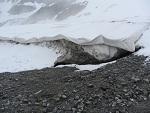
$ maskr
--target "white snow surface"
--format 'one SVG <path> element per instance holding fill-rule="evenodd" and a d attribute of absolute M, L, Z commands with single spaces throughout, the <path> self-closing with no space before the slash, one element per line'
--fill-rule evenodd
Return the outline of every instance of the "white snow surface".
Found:
<path fill-rule="evenodd" d="M 23 45 L 19 45 L 6 43 L 0 43 L 0 54 L 1 52 L 0 59 L 0 72 L 8 72 L 6 71 L 13 72 L 29 70 L 38 69 L 42 69 L 44 67 L 49 67 L 53 65 L 54 61 L 56 61 L 57 57 L 61 56 L 59 55 L 61 54 L 57 54 L 51 49 L 47 49 L 49 48 L 39 46 L 31 45 L 27 46 Z"/>
<path fill-rule="evenodd" d="M 138 40 L 138 44 L 143 46 L 144 47 L 135 54 L 148 56 L 150 57 L 150 29 L 148 29 L 143 35 L 139 41 Z"/>
<path fill-rule="evenodd" d="M 89 0 L 86 8 L 78 14 L 70 17 L 63 21 L 59 21 L 49 20 L 42 21 L 36 24 L 20 25 L 15 25 L 11 26 L 9 25 L 0 27 L 0 37 L 6 37 L 10 38 L 17 37 L 26 39 L 26 40 L 34 37 L 39 38 L 46 36 L 51 37 L 61 34 L 70 37 L 78 39 L 79 38 L 85 38 L 90 41 L 101 34 L 107 38 L 112 39 L 121 39 L 128 38 L 141 29 L 146 25 L 150 24 L 150 0 L 93 0 Z M 55 61 L 61 55 L 55 53 L 57 52 L 50 48 L 32 45 L 27 46 L 18 44 L 19 45 L 4 43 L 0 43 L 0 72 L 13 72 L 44 68 L 53 66 Z M 136 44 L 144 47 L 143 48 L 135 54 L 150 56 L 150 29 L 146 29 L 141 39 Z M 16 18 L 12 16 L 9 16 L 7 12 L 12 4 L 10 2 L 6 4 L 0 4 L 0 11 L 2 12 L 0 16 L 0 21 L 7 20 L 11 18 Z M 97 69 L 104 64 L 98 65 L 81 65 L 83 66 L 75 65 L 71 65 L 83 70 L 90 70 Z M 25 16 L 31 14 L 23 14 L 18 16 L 23 19 Z M 82 2 L 86 0 L 77 0 L 77 2 Z M 39 7 L 40 9 L 40 4 Z"/>

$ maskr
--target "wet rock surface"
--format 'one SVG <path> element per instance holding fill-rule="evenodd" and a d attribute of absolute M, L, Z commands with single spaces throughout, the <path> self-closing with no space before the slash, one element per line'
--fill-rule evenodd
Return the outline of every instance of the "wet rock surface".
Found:
<path fill-rule="evenodd" d="M 129 56 L 122 58 L 118 60 L 113 64 L 109 64 L 98 69 L 91 71 L 77 71 L 77 68 L 68 67 L 58 68 L 47 68 L 40 70 L 27 71 L 23 72 L 13 73 L 0 73 L 0 113 L 149 113 L 150 111 L 150 65 L 149 61 L 145 61 L 147 57 L 141 56 L 129 55 Z"/>

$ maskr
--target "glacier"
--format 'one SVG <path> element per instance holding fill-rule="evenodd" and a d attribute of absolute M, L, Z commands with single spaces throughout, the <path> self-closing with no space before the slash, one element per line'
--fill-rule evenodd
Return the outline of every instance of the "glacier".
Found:
<path fill-rule="evenodd" d="M 149 27 L 150 23 L 150 16 L 149 12 L 150 10 L 149 6 L 150 2 L 147 0 L 125 0 L 127 1 L 114 0 L 110 1 L 106 0 L 92 0 L 94 1 L 86 0 L 69 0 L 64 2 L 60 1 L 55 1 L 51 0 L 43 2 L 31 0 L 24 1 L 20 0 L 14 2 L 13 0 L 3 0 L 0 4 L 0 20 L 1 24 L 0 31 L 0 43 L 1 47 L 0 52 L 3 53 L 0 58 L 0 63 L 2 64 L 0 67 L 0 71 L 4 72 L 7 71 L 20 71 L 55 66 L 65 64 L 77 64 L 82 65 L 97 64 L 96 68 L 105 62 L 114 60 L 118 58 L 117 56 L 121 55 L 123 51 L 123 53 L 130 53 L 135 52 L 137 47 L 143 47 L 136 54 L 144 54 L 148 56 L 149 50 L 148 50 L 150 43 L 149 39 L 150 33 Z M 21 5 L 28 6 L 32 6 L 35 8 L 24 12 L 14 13 L 10 12 L 15 5 L 17 7 Z M 63 8 L 59 9 L 53 16 L 49 16 L 48 12 L 44 10 L 48 10 L 54 8 L 53 10 L 57 9 L 58 4 L 63 4 Z M 81 10 L 77 10 L 73 13 L 69 8 L 72 6 L 81 6 Z M 38 18 L 44 14 L 40 15 L 39 13 L 41 10 L 45 12 L 44 18 Z M 9 66 L 9 64 L 15 64 L 15 66 Z M 25 47 L 29 48 L 23 52 Z M 36 55 L 33 55 L 37 53 L 35 52 L 40 52 Z M 48 55 L 46 59 L 44 55 Z M 32 62 L 32 59 L 34 60 L 37 62 Z M 61 17 L 64 19 L 57 19 Z M 20 48 L 22 48 L 22 53 L 20 49 Z M 43 49 L 37 49 L 42 47 Z M 43 48 L 46 51 L 44 53 Z M 6 60 L 9 58 L 11 60 Z M 9 48 L 10 50 L 8 55 Z M 13 50 L 12 48 L 15 46 Z"/>

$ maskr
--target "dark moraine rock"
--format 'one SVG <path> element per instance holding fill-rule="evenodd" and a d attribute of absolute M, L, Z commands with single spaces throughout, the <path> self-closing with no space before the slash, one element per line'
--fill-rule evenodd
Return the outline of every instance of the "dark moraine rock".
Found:
<path fill-rule="evenodd" d="M 15 112 L 24 113 L 70 113 L 123 113 L 149 113 L 150 109 L 150 87 L 149 83 L 150 79 L 150 69 L 149 60 L 144 56 L 138 56 L 131 54 L 127 56 L 119 59 L 114 63 L 106 65 L 98 69 L 91 71 L 75 71 L 76 69 L 72 67 L 46 68 L 41 70 L 37 70 L 27 71 L 15 73 L 0 73 L 0 113 L 11 113 Z M 64 81 L 64 78 L 68 78 L 72 81 Z M 22 85 L 23 82 L 26 85 Z M 91 76 L 94 75 L 94 77 Z"/>
<path fill-rule="evenodd" d="M 128 55 L 134 52 L 131 52 L 121 49 L 118 48 L 116 53 L 115 53 L 113 57 L 111 57 L 109 56 L 101 60 L 99 60 L 93 56 L 86 52 L 84 50 L 81 45 L 76 44 L 70 41 L 64 40 L 60 40 L 60 43 L 62 47 L 66 49 L 66 53 L 65 53 L 56 60 L 58 61 L 55 61 L 54 66 L 55 67 L 59 65 L 74 64 L 84 65 L 89 64 L 99 64 L 108 62 L 113 61 Z M 136 51 L 137 51 L 142 47 L 139 47 L 137 46 L 135 50 Z"/>
<path fill-rule="evenodd" d="M 15 5 L 7 12 L 12 15 L 17 15 L 25 13 L 30 12 L 36 9 L 36 8 L 32 6 L 20 5 Z"/>
<path fill-rule="evenodd" d="M 71 1 L 65 1 L 61 0 L 61 1 L 50 2 L 49 5 L 47 4 L 43 7 L 42 7 L 35 13 L 28 18 L 26 22 L 25 22 L 22 24 L 29 23 L 35 23 L 39 21 L 39 20 L 52 19 L 55 17 L 56 17 L 55 19 L 60 21 L 65 19 L 68 18 L 68 17 L 76 14 L 83 10 L 86 6 L 86 3 L 85 5 L 83 4 L 81 5 L 80 3 L 74 4 L 72 4 L 73 0 Z"/>

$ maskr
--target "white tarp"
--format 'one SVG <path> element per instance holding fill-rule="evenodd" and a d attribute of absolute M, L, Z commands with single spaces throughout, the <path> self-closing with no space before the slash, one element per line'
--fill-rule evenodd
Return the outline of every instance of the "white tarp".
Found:
<path fill-rule="evenodd" d="M 107 60 L 111 58 L 116 54 L 118 49 L 122 49 L 130 52 L 134 52 L 135 50 L 135 43 L 139 40 L 143 33 L 149 26 L 148 24 L 147 26 L 146 26 L 129 37 L 122 39 L 115 40 L 109 39 L 101 35 L 100 35 L 94 39 L 90 41 L 86 40 L 88 39 L 81 38 L 83 39 L 78 39 L 67 37 L 62 35 L 58 35 L 53 37 L 47 37 L 37 38 L 33 38 L 26 40 L 22 38 L 14 37 L 15 38 L 0 37 L 0 41 L 13 43 L 24 44 L 33 44 L 37 45 L 37 44 L 49 47 L 54 46 L 52 45 L 59 46 L 60 43 L 64 43 L 60 45 L 62 46 L 57 48 L 60 49 L 60 47 L 63 51 L 63 55 L 66 54 L 66 49 L 70 49 L 68 48 L 66 48 L 68 43 L 63 42 L 60 40 L 65 40 L 69 42 L 71 42 L 78 46 L 82 47 L 84 50 L 84 51 L 93 56 L 98 60 Z M 66 56 L 67 59 L 71 57 L 70 56 Z M 59 41 L 59 43 L 58 45 L 56 41 Z M 54 42 L 56 44 L 51 44 Z M 65 59 L 64 57 L 63 59 Z M 74 48 L 75 50 L 75 47 Z"/>

